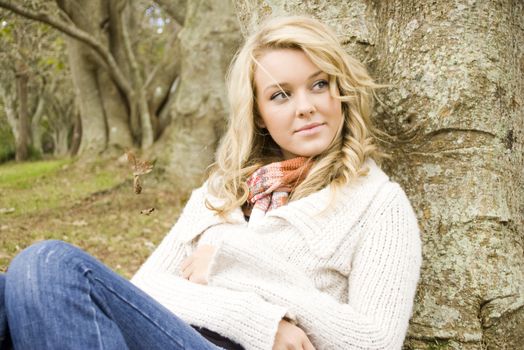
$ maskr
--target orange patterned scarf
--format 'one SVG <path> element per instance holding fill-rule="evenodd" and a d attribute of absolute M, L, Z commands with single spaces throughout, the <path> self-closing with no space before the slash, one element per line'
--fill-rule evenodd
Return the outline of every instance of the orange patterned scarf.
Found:
<path fill-rule="evenodd" d="M 250 216 L 250 221 L 264 216 L 266 212 L 284 205 L 287 203 L 290 192 L 300 184 L 304 180 L 310 169 L 312 164 L 306 157 L 298 157 L 284 161 L 271 163 L 262 167 L 257 170 L 248 178 L 246 182 L 249 188 L 249 192 L 247 204 L 244 208 L 244 212 L 246 216 Z"/>

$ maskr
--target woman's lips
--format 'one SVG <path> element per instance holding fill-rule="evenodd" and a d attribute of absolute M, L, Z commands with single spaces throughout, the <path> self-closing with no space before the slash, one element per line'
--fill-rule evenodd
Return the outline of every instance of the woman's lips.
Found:
<path fill-rule="evenodd" d="M 313 124 L 309 124 L 295 131 L 295 133 L 306 134 L 312 134 L 318 132 L 321 128 L 321 127 L 325 125 L 324 123 L 311 123 Z"/>

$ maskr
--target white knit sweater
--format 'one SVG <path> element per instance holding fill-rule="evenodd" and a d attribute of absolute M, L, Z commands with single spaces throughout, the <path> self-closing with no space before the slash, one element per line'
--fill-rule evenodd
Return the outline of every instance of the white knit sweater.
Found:
<path fill-rule="evenodd" d="M 271 211 L 262 220 L 246 222 L 239 207 L 231 216 L 226 224 L 204 205 L 205 197 L 215 200 L 207 195 L 205 185 L 194 191 L 178 221 L 160 245 L 132 279 L 134 283 L 188 323 L 213 330 L 239 343 L 247 349 L 271 350 L 279 322 L 285 314 L 295 320 L 306 333 L 317 350 L 330 349 L 400 349 L 408 327 L 421 263 L 421 245 L 416 217 L 406 196 L 400 187 L 389 179 L 372 160 L 368 160 L 369 174 L 359 179 L 336 195 L 334 204 L 323 212 L 331 198 L 329 187 L 320 191 Z M 195 284 L 181 278 L 179 268 L 181 261 L 203 242 L 219 247 L 210 266 L 208 286 Z"/>

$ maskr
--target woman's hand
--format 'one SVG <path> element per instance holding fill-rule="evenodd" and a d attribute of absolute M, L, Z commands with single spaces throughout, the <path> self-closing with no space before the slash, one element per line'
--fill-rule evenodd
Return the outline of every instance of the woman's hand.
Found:
<path fill-rule="evenodd" d="M 273 348 L 273 350 L 316 350 L 312 344 L 305 333 L 302 329 L 285 320 L 281 320 L 278 327 Z"/>
<path fill-rule="evenodd" d="M 207 285 L 208 281 L 207 281 L 209 266 L 212 259 L 216 250 L 214 246 L 207 244 L 202 244 L 191 255 L 182 262 L 180 270 L 183 278 L 188 280 L 191 282 L 200 284 Z"/>

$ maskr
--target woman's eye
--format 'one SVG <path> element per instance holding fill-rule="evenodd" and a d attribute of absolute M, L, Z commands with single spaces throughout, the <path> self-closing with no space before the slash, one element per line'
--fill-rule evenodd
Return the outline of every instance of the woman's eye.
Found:
<path fill-rule="evenodd" d="M 286 99 L 290 96 L 285 92 L 283 91 L 279 91 L 270 96 L 270 100 L 277 100 Z"/>
<path fill-rule="evenodd" d="M 316 82 L 315 82 L 314 86 L 313 84 L 314 89 L 322 89 L 328 86 L 329 84 L 327 80 L 320 80 Z"/>

